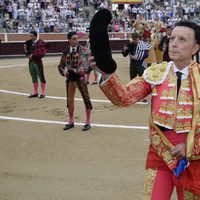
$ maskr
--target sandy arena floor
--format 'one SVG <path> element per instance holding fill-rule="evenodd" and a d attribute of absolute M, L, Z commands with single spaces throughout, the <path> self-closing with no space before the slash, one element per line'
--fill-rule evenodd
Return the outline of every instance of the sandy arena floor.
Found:
<path fill-rule="evenodd" d="M 89 89 L 94 109 L 93 109 L 91 118 L 92 128 L 86 132 L 82 132 L 81 129 L 85 121 L 84 105 L 79 92 L 76 93 L 75 118 L 76 125 L 74 129 L 63 131 L 62 129 L 67 120 L 65 93 L 65 79 L 58 74 L 57 67 L 59 62 L 60 56 L 44 57 L 45 74 L 47 82 L 47 90 L 45 99 L 28 99 L 27 97 L 32 90 L 32 85 L 26 58 L 0 59 L 0 170 L 0 200 L 141 200 L 143 195 L 144 169 L 149 140 L 148 135 L 148 120 L 150 105 L 136 105 L 126 108 L 119 108 L 111 104 L 102 93 L 97 85 L 89 84 Z M 114 58 L 118 63 L 117 73 L 124 84 L 129 80 L 129 62 L 128 58 L 124 58 L 119 54 L 115 54 Z M 90 82 L 94 81 L 92 73 Z"/>

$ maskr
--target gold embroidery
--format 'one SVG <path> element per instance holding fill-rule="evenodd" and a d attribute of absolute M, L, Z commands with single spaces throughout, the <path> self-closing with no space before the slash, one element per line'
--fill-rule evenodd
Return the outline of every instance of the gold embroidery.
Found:
<path fill-rule="evenodd" d="M 194 150 L 193 155 L 197 157 L 198 156 L 200 156 L 200 128 L 198 125 L 195 132 L 194 144 L 194 148 L 193 152 Z"/>
<path fill-rule="evenodd" d="M 185 92 L 187 92 L 182 90 L 181 91 L 179 95 L 179 102 L 185 102 L 185 104 L 191 105 L 193 101 L 193 99 L 191 95 L 188 96 Z"/>
<path fill-rule="evenodd" d="M 161 139 L 159 135 L 154 134 L 152 137 L 152 143 L 157 146 L 158 145 L 161 143 Z"/>
<path fill-rule="evenodd" d="M 198 63 L 194 62 L 190 64 L 189 68 L 190 74 L 193 76 L 191 76 L 193 80 L 192 81 L 194 80 L 195 81 L 193 85 L 195 86 L 196 84 L 195 90 L 197 94 L 197 96 L 196 96 L 199 100 L 200 98 L 200 86 L 199 88 L 200 82 L 200 74 L 199 69 L 200 71 L 200 65 Z"/>
<path fill-rule="evenodd" d="M 183 116 L 184 114 L 183 115 L 184 111 L 180 109 L 177 111 L 177 116 Z"/>
<path fill-rule="evenodd" d="M 154 87 L 152 93 L 153 97 L 154 96 L 158 95 L 156 87 Z"/>
<path fill-rule="evenodd" d="M 143 78 L 138 76 L 138 77 L 135 78 L 128 82 L 127 87 L 131 85 L 133 85 L 139 82 L 143 81 Z"/>
<path fill-rule="evenodd" d="M 180 93 L 179 96 L 179 101 L 186 101 L 187 97 L 185 93 Z"/>
<path fill-rule="evenodd" d="M 160 130 L 155 124 L 154 125 L 151 118 L 150 121 L 150 126 L 151 124 L 150 130 L 151 136 L 150 134 L 151 139 L 151 143 L 154 148 L 159 156 L 164 160 L 166 164 L 171 170 L 175 168 L 177 164 L 177 160 L 176 158 L 172 156 L 170 149 L 170 148 L 174 146 L 170 143 L 170 142 L 164 135 Z"/>
<path fill-rule="evenodd" d="M 173 119 L 171 118 L 167 118 L 166 123 L 167 124 L 173 124 Z M 172 125 L 171 126 L 172 128 Z"/>
<path fill-rule="evenodd" d="M 176 84 L 176 77 L 174 74 L 172 69 L 171 69 L 168 75 L 166 82 L 166 84 L 168 80 L 168 87 L 164 87 L 160 89 L 160 86 L 156 86 L 157 90 L 162 92 L 161 95 L 160 99 L 155 99 L 160 97 L 153 97 L 158 104 L 155 104 L 155 108 L 153 107 L 152 115 L 154 123 L 165 127 L 171 129 L 175 129 L 177 133 L 186 133 L 190 131 L 191 129 L 192 110 L 193 100 L 191 92 L 192 92 L 190 88 L 191 86 L 191 82 L 189 77 L 183 81 L 183 85 L 182 88 L 181 86 L 179 94 L 179 98 L 176 102 L 176 86 L 172 87 L 174 80 Z M 183 90 L 183 86 L 185 87 L 186 88 L 190 87 L 189 88 L 190 90 Z M 160 107 L 156 108 L 158 105 Z M 157 112 L 156 109 L 157 109 L 159 110 Z M 174 123 L 175 121 L 176 119 L 176 123 Z M 159 105 L 160 102 L 160 106 Z"/>
<path fill-rule="evenodd" d="M 165 118 L 165 116 L 161 115 L 158 114 L 160 113 L 152 112 L 152 117 L 154 122 L 157 124 L 161 125 L 165 127 L 172 128 L 173 126 L 174 119 L 170 117 L 171 118 Z"/>
<path fill-rule="evenodd" d="M 188 122 L 180 123 L 182 122 L 177 122 L 176 125 L 176 129 L 175 127 L 176 132 L 189 132 L 191 129 L 192 125 L 190 121 L 186 121 Z"/>
<path fill-rule="evenodd" d="M 170 165 L 172 162 L 172 158 L 171 151 L 167 150 L 163 152 L 162 155 L 162 156 L 166 162 Z"/>
<path fill-rule="evenodd" d="M 121 82 L 115 73 L 114 73 L 110 75 L 109 79 L 100 85 L 100 88 L 106 96 L 114 105 L 121 106 L 128 106 L 133 104 L 141 100 L 147 95 L 147 91 L 145 89 L 144 79 L 140 77 L 135 79 L 129 83 L 129 84 L 124 87 L 125 86 L 122 86 Z"/>
<path fill-rule="evenodd" d="M 152 64 L 151 67 L 147 68 L 147 69 L 145 73 L 147 80 L 148 81 L 152 83 L 157 83 L 163 80 L 164 76 L 164 75 L 168 75 L 166 73 L 167 66 L 167 62 L 163 62 L 160 64 Z"/>
<path fill-rule="evenodd" d="M 183 80 L 181 84 L 182 84 L 182 88 L 188 90 L 186 91 L 190 91 L 190 80 L 186 79 L 184 80 Z"/>
<path fill-rule="evenodd" d="M 164 113 L 169 114 L 173 114 L 173 113 L 175 109 L 175 104 L 171 102 L 170 103 L 164 102 L 162 102 L 160 108 L 161 112 Z"/>
<path fill-rule="evenodd" d="M 200 128 L 199 126 L 196 130 L 196 133 L 199 134 L 200 134 Z"/>
<path fill-rule="evenodd" d="M 200 196 L 196 195 L 195 194 L 190 192 L 186 190 L 184 190 L 184 200 L 200 200 Z"/>
<path fill-rule="evenodd" d="M 177 118 L 180 119 L 188 118 L 192 118 L 192 109 L 190 108 L 188 108 L 184 110 L 180 109 L 178 109 L 177 114 Z"/>
<path fill-rule="evenodd" d="M 173 86 L 171 85 L 176 86 L 175 82 L 176 84 L 176 78 L 177 80 L 176 76 L 175 76 L 173 71 L 171 67 L 171 69 L 169 75 L 169 85 L 171 86 Z"/>
<path fill-rule="evenodd" d="M 167 95 L 168 97 L 168 92 L 169 91 L 165 90 L 162 92 L 162 96 L 166 97 Z"/>
<path fill-rule="evenodd" d="M 161 95 L 160 99 L 175 99 L 176 97 L 176 92 L 173 88 L 170 90 L 164 90 Z"/>
<path fill-rule="evenodd" d="M 184 129 L 187 130 L 191 130 L 192 124 L 192 123 L 188 121 L 189 122 L 184 123 Z"/>
<path fill-rule="evenodd" d="M 160 106 L 160 110 L 166 111 L 167 107 L 167 103 L 166 102 L 162 102 Z"/>
<path fill-rule="evenodd" d="M 200 118 L 199 116 L 197 123 L 198 126 L 200 126 Z"/>
<path fill-rule="evenodd" d="M 192 115 L 192 109 L 188 108 L 184 110 L 186 111 L 184 113 L 186 114 L 183 114 L 187 117 L 193 116 Z"/>
<path fill-rule="evenodd" d="M 157 173 L 157 169 L 147 169 L 145 175 L 144 190 L 144 200 L 151 200 L 151 197 L 154 185 L 155 180 Z"/>

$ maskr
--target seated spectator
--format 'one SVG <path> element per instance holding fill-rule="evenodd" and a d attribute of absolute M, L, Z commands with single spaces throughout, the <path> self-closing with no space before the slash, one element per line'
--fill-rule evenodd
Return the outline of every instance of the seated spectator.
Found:
<path fill-rule="evenodd" d="M 114 28 L 114 32 L 119 32 L 120 31 L 120 27 L 119 24 L 115 23 Z"/>

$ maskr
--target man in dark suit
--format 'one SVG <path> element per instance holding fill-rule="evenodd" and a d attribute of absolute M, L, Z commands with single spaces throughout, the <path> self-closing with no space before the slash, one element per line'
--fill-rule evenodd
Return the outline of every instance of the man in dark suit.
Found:
<path fill-rule="evenodd" d="M 77 86 L 82 96 L 85 106 L 86 117 L 86 121 L 84 127 L 83 126 L 82 131 L 86 131 L 90 129 L 91 128 L 90 121 L 90 116 L 92 108 L 92 107 L 86 81 L 85 74 L 88 72 L 89 68 L 88 58 L 89 56 L 89 50 L 85 47 L 81 46 L 78 42 L 78 36 L 76 32 L 73 31 L 68 33 L 68 40 L 70 44 L 65 51 L 64 51 L 59 64 L 58 67 L 59 72 L 62 76 L 66 77 L 66 85 L 67 101 L 67 105 L 69 117 L 69 121 L 68 122 L 63 129 L 66 130 L 70 129 L 74 127 L 74 99 Z"/>

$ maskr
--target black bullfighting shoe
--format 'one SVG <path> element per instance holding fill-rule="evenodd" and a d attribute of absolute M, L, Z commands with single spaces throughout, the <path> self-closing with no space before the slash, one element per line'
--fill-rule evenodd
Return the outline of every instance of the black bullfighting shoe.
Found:
<path fill-rule="evenodd" d="M 109 25 L 112 19 L 112 15 L 110 11 L 107 9 L 102 9 L 95 13 L 95 14 L 92 19 L 90 25 L 89 37 L 91 53 L 99 69 L 108 74 L 114 73 L 117 67 L 116 62 L 113 60 L 109 41 L 108 29 L 108 25 Z"/>
<path fill-rule="evenodd" d="M 42 94 L 38 97 L 41 98 L 45 98 L 45 96 L 46 95 Z"/>
<path fill-rule="evenodd" d="M 70 124 L 66 124 L 64 128 L 63 129 L 63 130 L 67 130 L 73 128 L 74 127 L 74 123 Z"/>
<path fill-rule="evenodd" d="M 88 124 L 85 124 L 82 129 L 82 131 L 86 131 L 90 129 L 92 127 Z"/>
<path fill-rule="evenodd" d="M 38 94 L 31 94 L 27 97 L 29 98 L 33 98 L 38 97 Z"/>

